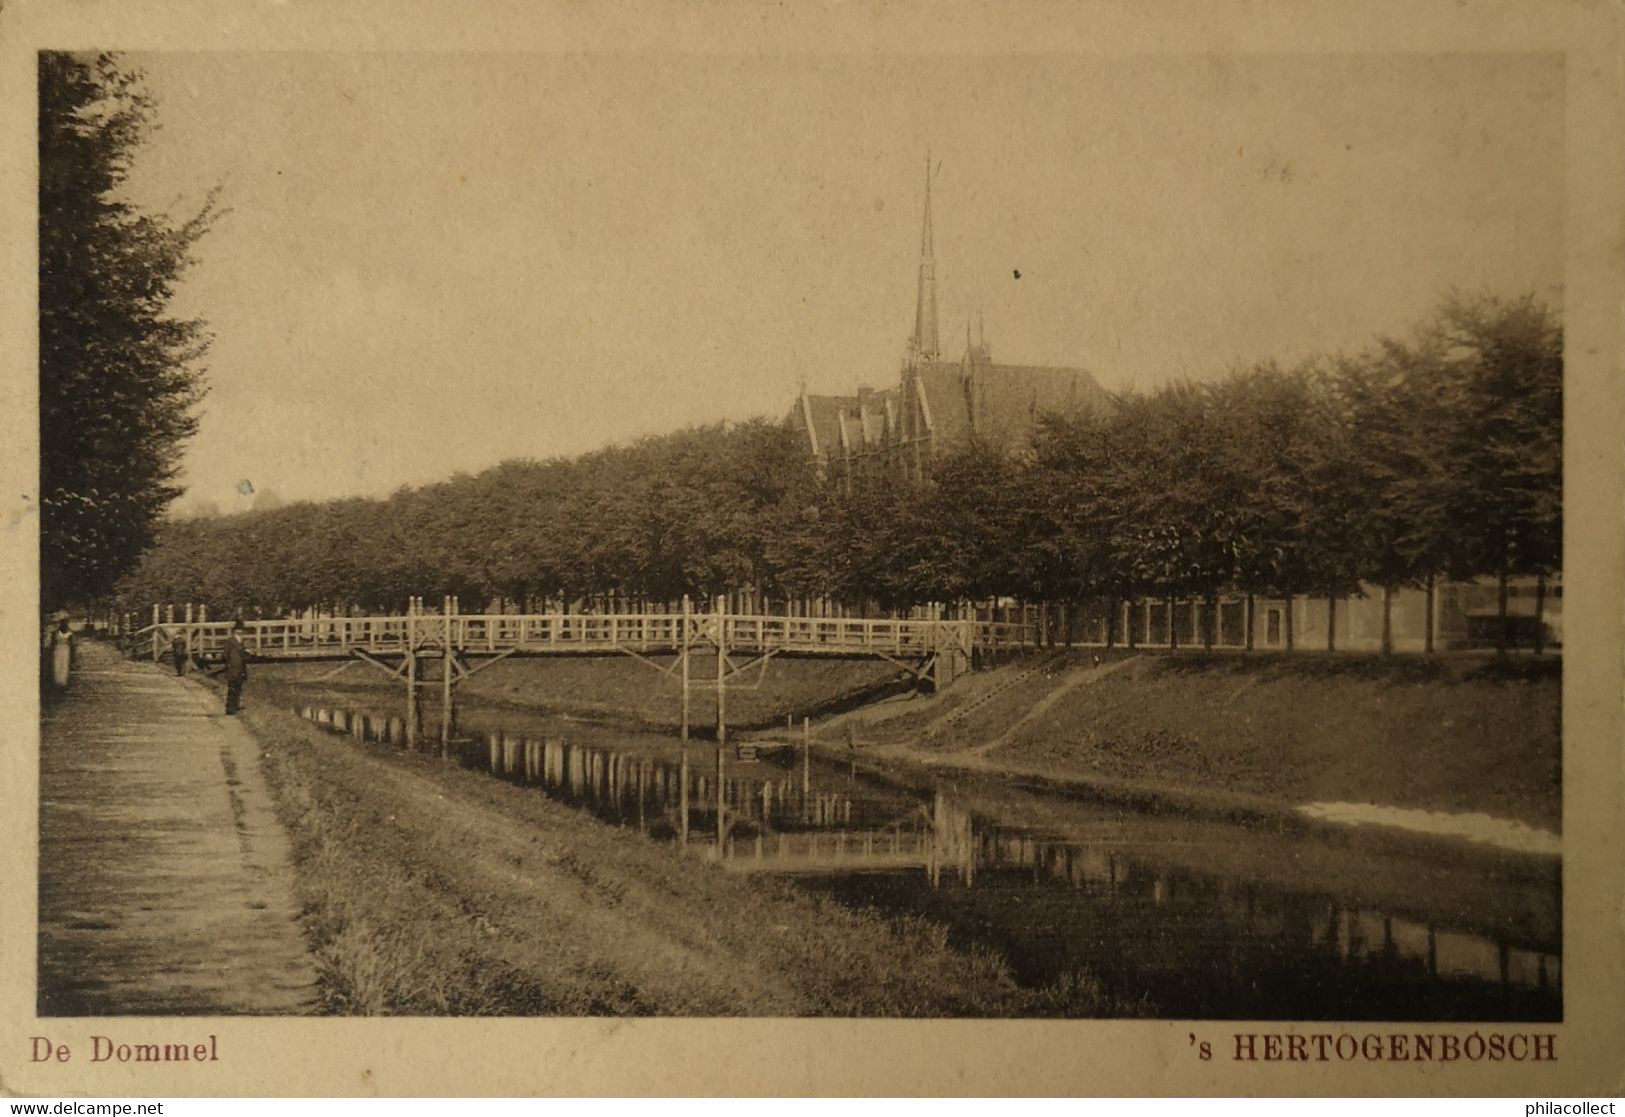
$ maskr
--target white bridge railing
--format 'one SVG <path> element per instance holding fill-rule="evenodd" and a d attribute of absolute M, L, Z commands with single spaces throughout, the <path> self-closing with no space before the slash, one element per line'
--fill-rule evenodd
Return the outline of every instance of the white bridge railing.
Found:
<path fill-rule="evenodd" d="M 392 653 L 428 648 L 473 653 L 563 654 L 620 651 L 654 654 L 705 645 L 722 643 L 731 650 L 836 655 L 870 654 L 918 659 L 945 651 L 1012 651 L 1039 646 L 1041 631 L 1037 623 L 1013 621 L 825 618 L 707 613 L 635 614 L 461 614 L 453 612 L 361 617 L 328 617 L 245 621 L 242 641 L 252 656 L 269 659 L 345 656 L 357 651 Z M 166 654 L 178 638 L 190 655 L 218 654 L 234 627 L 230 621 L 176 620 L 151 625 L 137 635 L 150 640 L 154 659 Z"/>

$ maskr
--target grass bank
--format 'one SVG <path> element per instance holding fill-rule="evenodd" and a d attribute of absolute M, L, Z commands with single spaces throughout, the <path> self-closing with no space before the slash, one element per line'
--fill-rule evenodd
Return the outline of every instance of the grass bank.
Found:
<path fill-rule="evenodd" d="M 597 722 L 675 732 L 680 724 L 680 687 L 675 673 L 663 674 L 649 664 L 674 667 L 673 656 L 643 662 L 624 656 L 511 658 L 489 665 L 458 686 L 459 700 L 589 718 Z M 783 727 L 786 717 L 825 717 L 895 692 L 902 687 L 899 669 L 885 661 L 776 657 L 762 668 L 751 667 L 731 679 L 726 702 L 731 728 Z M 692 695 L 691 720 L 697 734 L 705 735 L 715 723 L 715 656 L 696 655 L 691 659 Z M 401 685 L 358 663 L 321 685 L 325 688 L 395 695 Z M 257 666 L 256 673 L 292 685 L 332 673 L 333 664 L 286 664 Z"/>
<path fill-rule="evenodd" d="M 943 1016 L 1101 1014 L 1109 1008 L 1088 981 L 1036 992 L 1018 989 L 997 957 L 951 947 L 941 925 L 853 910 L 782 881 L 731 875 L 634 831 L 613 828 L 537 793 L 423 756 L 331 736 L 267 701 L 249 704 L 243 716 L 264 747 L 263 763 L 294 845 L 309 934 L 322 969 L 327 1011 L 360 1014 L 513 1015 L 533 1014 Z"/>
<path fill-rule="evenodd" d="M 835 720 L 823 729 L 824 739 L 890 747 L 937 762 L 1080 781 L 1099 780 L 1215 795 L 1231 794 L 1288 807 L 1314 801 L 1336 801 L 1465 813 L 1480 812 L 1555 831 L 1561 822 L 1561 664 L 1559 660 L 1497 662 L 1477 657 L 1421 657 L 1146 654 L 1119 664 L 1116 656 L 1098 670 L 1089 652 L 1021 662 L 959 683 L 939 698 L 887 703 Z"/>

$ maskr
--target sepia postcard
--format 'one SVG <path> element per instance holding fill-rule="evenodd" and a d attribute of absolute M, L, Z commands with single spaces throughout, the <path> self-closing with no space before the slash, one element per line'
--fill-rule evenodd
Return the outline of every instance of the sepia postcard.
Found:
<path fill-rule="evenodd" d="M 9 1096 L 748 1094 L 1617 1095 L 1625 1086 L 1625 909 L 1621 286 L 1620 9 L 1603 4 L 433 3 L 12 3 L 0 7 L 5 339 L 5 899 L 0 1084 Z"/>

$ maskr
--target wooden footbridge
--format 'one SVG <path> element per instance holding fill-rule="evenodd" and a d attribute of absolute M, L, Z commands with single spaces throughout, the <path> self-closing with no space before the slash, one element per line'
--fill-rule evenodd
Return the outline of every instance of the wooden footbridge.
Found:
<path fill-rule="evenodd" d="M 969 669 L 973 656 L 996 655 L 1038 647 L 1042 626 L 1029 620 L 831 618 L 726 613 L 720 600 L 711 612 L 695 611 L 685 597 L 680 613 L 464 614 L 454 597 L 445 597 L 438 611 L 426 609 L 421 598 L 411 598 L 405 614 L 352 617 L 322 616 L 243 621 L 242 642 L 252 659 L 262 661 L 342 661 L 334 673 L 360 660 L 405 683 L 412 727 L 417 723 L 416 699 L 422 687 L 442 690 L 442 741 L 450 737 L 453 687 L 484 668 L 513 656 L 630 656 L 681 684 L 685 738 L 692 687 L 716 690 L 718 741 L 726 734 L 725 694 L 732 680 L 780 655 L 884 659 L 940 690 Z M 159 661 L 178 650 L 188 662 L 217 662 L 237 622 L 208 619 L 205 609 L 163 610 L 154 605 L 152 624 L 131 634 L 131 650 Z M 699 684 L 690 677 L 690 659 L 697 653 L 716 660 L 715 682 Z"/>
<path fill-rule="evenodd" d="M 964 671 L 972 654 L 1015 651 L 1039 645 L 1039 625 L 1032 622 L 940 619 L 824 618 L 694 611 L 620 614 L 463 614 L 448 597 L 439 612 L 426 610 L 416 597 L 403 615 L 297 618 L 244 621 L 243 644 L 254 659 L 267 661 L 374 660 L 399 673 L 401 658 L 454 658 L 463 674 L 473 662 L 487 663 L 512 656 L 625 655 L 641 659 L 720 651 L 729 661 L 726 674 L 736 674 L 778 655 L 884 659 L 941 687 Z M 162 616 L 155 605 L 153 623 L 133 634 L 136 645 L 149 649 L 155 662 L 170 654 L 178 639 L 188 658 L 217 659 L 236 622 L 209 620 L 202 610 Z M 746 656 L 746 662 L 734 664 L 733 656 Z"/>

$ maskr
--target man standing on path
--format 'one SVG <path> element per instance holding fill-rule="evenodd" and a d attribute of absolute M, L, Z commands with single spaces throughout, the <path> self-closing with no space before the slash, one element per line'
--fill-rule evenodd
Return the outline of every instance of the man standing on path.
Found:
<path fill-rule="evenodd" d="M 72 669 L 76 664 L 77 655 L 69 619 L 63 614 L 59 620 L 57 630 L 51 634 L 52 668 L 52 676 L 53 684 L 59 692 L 67 687 Z"/>
<path fill-rule="evenodd" d="M 239 636 L 245 629 L 243 622 L 239 620 L 234 623 L 231 633 L 224 646 L 224 677 L 227 687 L 225 714 L 232 715 L 238 714 L 242 687 L 247 677 L 248 654 Z"/>

